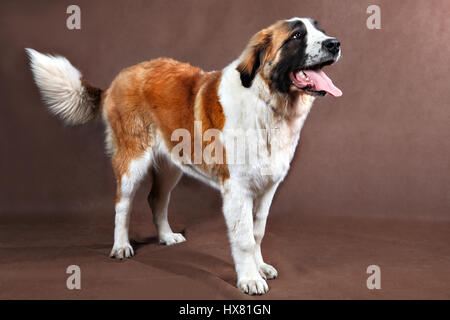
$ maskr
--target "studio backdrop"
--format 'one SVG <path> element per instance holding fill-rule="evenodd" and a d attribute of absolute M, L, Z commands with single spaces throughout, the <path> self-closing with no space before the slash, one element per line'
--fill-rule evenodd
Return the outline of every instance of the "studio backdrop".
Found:
<path fill-rule="evenodd" d="M 278 1 L 215 0 L 139 1 L 102 0 L 90 1 L 19 1 L 1 1 L 0 8 L 0 95 L 2 100 L 0 108 L 0 213 L 2 250 L 11 250 L 15 240 L 24 248 L 54 232 L 51 226 L 56 221 L 78 221 L 77 231 L 94 221 L 103 221 L 87 231 L 81 243 L 89 243 L 89 237 L 108 229 L 97 248 L 99 257 L 106 257 L 112 244 L 115 186 L 110 160 L 105 153 L 104 127 L 100 120 L 83 127 L 67 127 L 47 112 L 32 78 L 24 47 L 65 56 L 96 86 L 106 88 L 121 69 L 145 60 L 165 56 L 209 70 L 220 70 L 239 56 L 253 34 L 278 20 L 297 16 L 315 18 L 329 35 L 338 37 L 341 42 L 342 56 L 339 62 L 327 69 L 327 73 L 344 93 L 341 98 L 325 97 L 317 99 L 304 126 L 290 172 L 275 196 L 268 225 L 269 239 L 279 239 L 292 224 L 317 219 L 321 221 L 403 221 L 408 224 L 400 229 L 407 232 L 409 223 L 421 225 L 435 224 L 440 231 L 438 248 L 434 247 L 436 269 L 425 276 L 448 267 L 448 237 L 450 214 L 450 86 L 449 60 L 450 54 L 450 2 L 445 0 L 415 1 L 288 0 Z M 218 192 L 188 177 L 184 177 L 173 193 L 169 211 L 176 227 L 189 231 L 202 221 L 216 218 L 226 267 L 233 270 L 221 214 L 221 200 Z M 136 197 L 131 222 L 152 220 L 146 199 L 149 186 L 144 182 Z M 11 290 L 9 297 L 27 296 L 11 282 L 20 283 L 20 277 L 2 260 L 6 274 L 0 281 Z M 81 9 L 80 28 L 70 28 L 68 8 L 73 3 Z M 314 297 L 352 297 L 360 288 L 333 295 L 319 294 L 323 284 L 314 290 Z M 380 26 L 372 25 L 370 5 L 377 5 L 380 10 Z M 448 277 L 436 282 L 439 298 L 448 287 Z M 367 233 L 383 232 L 384 227 L 366 222 Z M 34 221 L 38 224 L 48 220 L 45 228 L 31 236 Z M 397 283 L 397 290 L 391 296 L 402 297 L 401 288 L 412 287 L 404 283 Z M 297 296 L 293 288 L 290 295 L 279 295 L 288 298 L 309 297 L 307 291 Z M 233 271 L 226 271 L 225 281 L 234 284 Z M 321 242 L 311 235 L 309 245 Z M 15 223 L 29 223 L 27 227 L 14 227 Z M 312 233 L 319 236 L 324 233 L 318 228 Z M 17 264 L 23 267 L 26 263 L 20 258 Z M 158 297 L 157 293 L 147 296 L 142 292 L 142 297 Z M 43 245 L 54 246 L 49 238 Z M 154 235 L 154 229 L 148 229 L 148 236 Z M 87 297 L 102 297 L 91 292 Z M 390 230 L 390 236 L 395 237 L 396 230 Z M 419 297 L 420 287 L 413 287 Z M 46 298 L 53 294 L 44 290 Z M 171 297 L 166 291 L 162 296 Z"/>

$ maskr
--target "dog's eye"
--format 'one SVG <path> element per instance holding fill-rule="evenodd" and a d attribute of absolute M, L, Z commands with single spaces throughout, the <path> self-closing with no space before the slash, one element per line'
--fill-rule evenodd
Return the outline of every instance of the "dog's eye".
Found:
<path fill-rule="evenodd" d="M 299 32 L 297 32 L 293 34 L 291 38 L 294 39 L 300 39 L 302 36 L 303 35 Z"/>

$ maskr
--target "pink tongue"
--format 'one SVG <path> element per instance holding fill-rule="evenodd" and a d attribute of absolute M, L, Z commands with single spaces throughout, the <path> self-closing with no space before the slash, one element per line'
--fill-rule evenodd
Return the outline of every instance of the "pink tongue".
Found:
<path fill-rule="evenodd" d="M 315 87 L 314 89 L 318 91 L 325 91 L 335 97 L 339 97 L 342 96 L 342 91 L 334 85 L 329 77 L 321 70 L 305 70 L 303 71 L 314 83 Z"/>

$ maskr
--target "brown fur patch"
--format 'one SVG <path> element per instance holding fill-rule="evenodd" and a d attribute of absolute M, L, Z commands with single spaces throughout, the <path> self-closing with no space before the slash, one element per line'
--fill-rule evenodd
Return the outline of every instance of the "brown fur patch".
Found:
<path fill-rule="evenodd" d="M 171 141 L 171 135 L 174 130 L 182 128 L 188 130 L 193 140 L 194 136 L 194 107 L 200 88 L 202 88 L 201 119 L 203 128 L 214 128 L 221 130 L 226 120 L 221 106 L 218 100 L 217 91 L 221 73 L 217 72 L 204 74 L 200 68 L 166 58 L 159 58 L 148 62 L 144 62 L 124 70 L 114 80 L 104 99 L 104 108 L 105 116 L 112 131 L 114 148 L 113 161 L 113 166 L 119 185 L 121 176 L 127 173 L 130 161 L 142 155 L 152 144 L 156 136 L 156 132 L 160 133 L 169 152 L 179 141 Z M 199 168 L 208 173 L 216 175 L 213 179 L 223 181 L 228 178 L 229 174 L 226 164 L 220 165 L 206 166 L 202 163 Z"/>
<path fill-rule="evenodd" d="M 254 78 L 260 67 L 261 67 L 268 63 L 275 64 L 278 50 L 289 35 L 289 23 L 282 20 L 275 23 L 269 27 L 258 32 L 252 37 L 243 53 L 241 62 L 236 69 L 240 72 L 242 84 L 246 87 L 250 87 Z M 261 74 L 262 78 L 268 83 L 267 75 Z"/>
<path fill-rule="evenodd" d="M 206 74 L 202 79 L 202 86 L 201 99 L 202 103 L 198 106 L 201 108 L 201 113 L 200 119 L 196 119 L 202 121 L 203 126 L 204 130 L 211 128 L 214 128 L 220 130 L 224 127 L 225 121 L 225 117 L 222 106 L 219 101 L 218 92 L 222 73 L 221 71 L 217 71 Z"/>
<path fill-rule="evenodd" d="M 146 149 L 150 146 L 153 141 L 153 135 L 151 134 L 150 115 L 146 109 L 145 104 L 142 99 L 142 85 L 144 81 L 143 63 L 138 65 L 125 69 L 115 78 L 110 87 L 105 93 L 103 103 L 104 114 L 112 133 L 113 153 L 112 158 L 112 162 L 117 184 L 117 195 L 116 202 L 120 197 L 120 186 L 122 176 L 128 173 L 129 165 L 132 160 L 138 158 L 143 155 Z"/>
<path fill-rule="evenodd" d="M 89 101 L 89 105 L 93 107 L 93 112 L 96 113 L 99 108 L 101 102 L 102 96 L 102 90 L 92 85 L 90 82 L 83 78 L 81 78 L 80 81 L 85 90 L 84 94 L 84 98 L 88 101 Z"/>
<path fill-rule="evenodd" d="M 194 114 L 196 115 L 195 120 L 202 122 L 202 137 L 204 137 L 206 131 L 210 129 L 222 130 L 225 123 L 225 117 L 222 106 L 220 103 L 218 93 L 222 73 L 221 71 L 217 71 L 206 74 L 202 79 L 201 84 L 196 100 Z M 226 163 L 226 151 L 221 141 L 215 141 L 214 135 L 210 141 L 202 141 L 202 152 L 210 143 L 216 143 L 216 147 L 214 151 L 221 149 L 222 153 L 220 159 L 219 158 L 220 163 L 215 162 L 209 165 L 204 162 L 199 167 L 205 172 L 211 175 L 218 177 L 222 183 L 229 178 L 229 172 Z M 213 151 L 212 156 L 218 156 Z"/>
<path fill-rule="evenodd" d="M 250 87 L 253 80 L 259 67 L 263 64 L 272 43 L 272 32 L 268 29 L 263 29 L 252 37 L 249 43 L 243 53 L 243 56 L 241 62 L 237 67 L 237 70 L 240 72 L 242 84 L 246 87 Z"/>

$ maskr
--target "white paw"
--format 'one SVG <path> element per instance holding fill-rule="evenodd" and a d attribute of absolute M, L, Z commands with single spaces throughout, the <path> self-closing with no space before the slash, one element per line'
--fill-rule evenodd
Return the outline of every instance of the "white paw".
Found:
<path fill-rule="evenodd" d="M 112 258 L 120 259 L 121 260 L 125 258 L 130 258 L 134 255 L 134 251 L 132 247 L 128 242 L 127 244 L 123 245 L 114 245 L 110 254 L 109 257 Z"/>
<path fill-rule="evenodd" d="M 237 285 L 238 289 L 247 294 L 252 295 L 260 295 L 264 294 L 268 292 L 269 288 L 266 282 L 261 276 L 258 280 L 258 278 L 254 279 L 243 279 L 239 280 Z"/>
<path fill-rule="evenodd" d="M 159 240 L 160 244 L 169 245 L 167 246 L 172 245 L 178 243 L 180 243 L 186 241 L 186 240 L 182 234 L 178 233 L 165 233 L 167 234 L 162 234 L 159 236 Z"/>
<path fill-rule="evenodd" d="M 278 273 L 276 269 L 272 266 L 268 264 L 264 263 L 263 263 L 259 265 L 259 272 L 263 278 L 268 280 L 273 279 L 275 279 L 278 275 Z"/>

